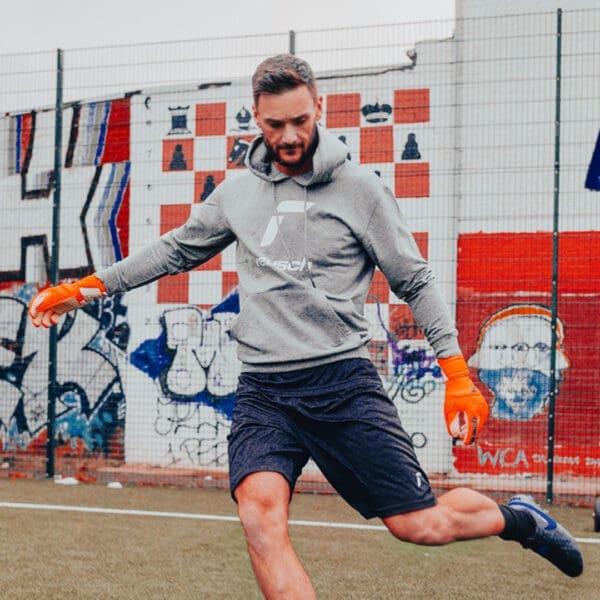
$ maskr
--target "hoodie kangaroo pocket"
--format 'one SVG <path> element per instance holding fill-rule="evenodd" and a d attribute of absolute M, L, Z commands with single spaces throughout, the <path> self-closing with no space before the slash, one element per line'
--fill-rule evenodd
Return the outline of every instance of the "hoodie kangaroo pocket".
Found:
<path fill-rule="evenodd" d="M 239 355 L 242 362 L 257 363 L 282 362 L 306 359 L 333 354 L 350 335 L 350 330 L 334 310 L 323 293 L 313 288 L 298 287 L 293 289 L 276 290 L 250 295 L 245 301 L 231 332 L 239 344 Z"/>

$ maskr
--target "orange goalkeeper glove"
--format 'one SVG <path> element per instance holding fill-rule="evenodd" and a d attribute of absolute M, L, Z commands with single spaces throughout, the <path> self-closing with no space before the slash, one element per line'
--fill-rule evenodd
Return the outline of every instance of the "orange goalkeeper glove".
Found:
<path fill-rule="evenodd" d="M 438 363 L 447 378 L 445 394 L 444 411 L 447 429 L 451 437 L 462 440 L 467 445 L 475 442 L 477 436 L 486 422 L 489 412 L 489 407 L 484 397 L 471 380 L 469 374 L 469 369 L 465 360 L 461 355 L 438 359 Z"/>
<path fill-rule="evenodd" d="M 62 284 L 48 288 L 37 294 L 32 300 L 29 307 L 29 315 L 34 326 L 39 327 L 40 325 L 47 328 L 58 323 L 60 316 L 66 312 L 77 309 L 94 300 L 106 295 L 106 290 L 102 281 L 92 274 L 76 282 L 68 284 Z"/>

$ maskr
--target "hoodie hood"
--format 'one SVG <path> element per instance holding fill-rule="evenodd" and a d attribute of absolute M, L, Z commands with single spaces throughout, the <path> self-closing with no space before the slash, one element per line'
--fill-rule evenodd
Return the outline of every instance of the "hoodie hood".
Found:
<path fill-rule="evenodd" d="M 333 135 L 317 124 L 317 134 L 318 140 L 313 159 L 313 170 L 292 178 L 299 184 L 307 187 L 316 184 L 322 184 L 332 181 L 334 172 L 346 159 L 348 152 L 348 147 Z M 252 142 L 245 158 L 245 164 L 252 173 L 261 179 L 274 183 L 291 177 L 274 168 L 272 158 L 264 142 L 264 137 L 261 133 Z"/>

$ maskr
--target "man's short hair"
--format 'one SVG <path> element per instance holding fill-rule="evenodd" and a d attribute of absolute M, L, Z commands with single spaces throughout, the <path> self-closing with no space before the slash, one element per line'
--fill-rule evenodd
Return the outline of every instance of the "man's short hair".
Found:
<path fill-rule="evenodd" d="M 260 94 L 277 94 L 294 89 L 302 85 L 306 85 L 316 99 L 317 93 L 315 79 L 312 69 L 307 62 L 291 54 L 279 54 L 265 60 L 258 65 L 252 78 L 253 101 L 257 105 Z"/>

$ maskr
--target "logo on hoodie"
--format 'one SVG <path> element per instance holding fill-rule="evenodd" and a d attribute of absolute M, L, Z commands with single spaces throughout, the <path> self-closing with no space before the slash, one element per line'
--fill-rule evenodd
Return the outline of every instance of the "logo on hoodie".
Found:
<path fill-rule="evenodd" d="M 261 247 L 270 246 L 276 238 L 281 224 L 287 215 L 302 214 L 312 206 L 314 205 L 314 202 L 306 202 L 299 200 L 288 200 L 279 203 L 275 210 L 275 214 L 270 218 L 260 244 Z"/>
<path fill-rule="evenodd" d="M 267 267 L 275 270 L 282 271 L 301 272 L 311 268 L 311 262 L 304 258 L 300 260 L 291 260 L 271 259 L 265 256 L 261 256 L 256 259 L 256 264 L 260 267 Z"/>

